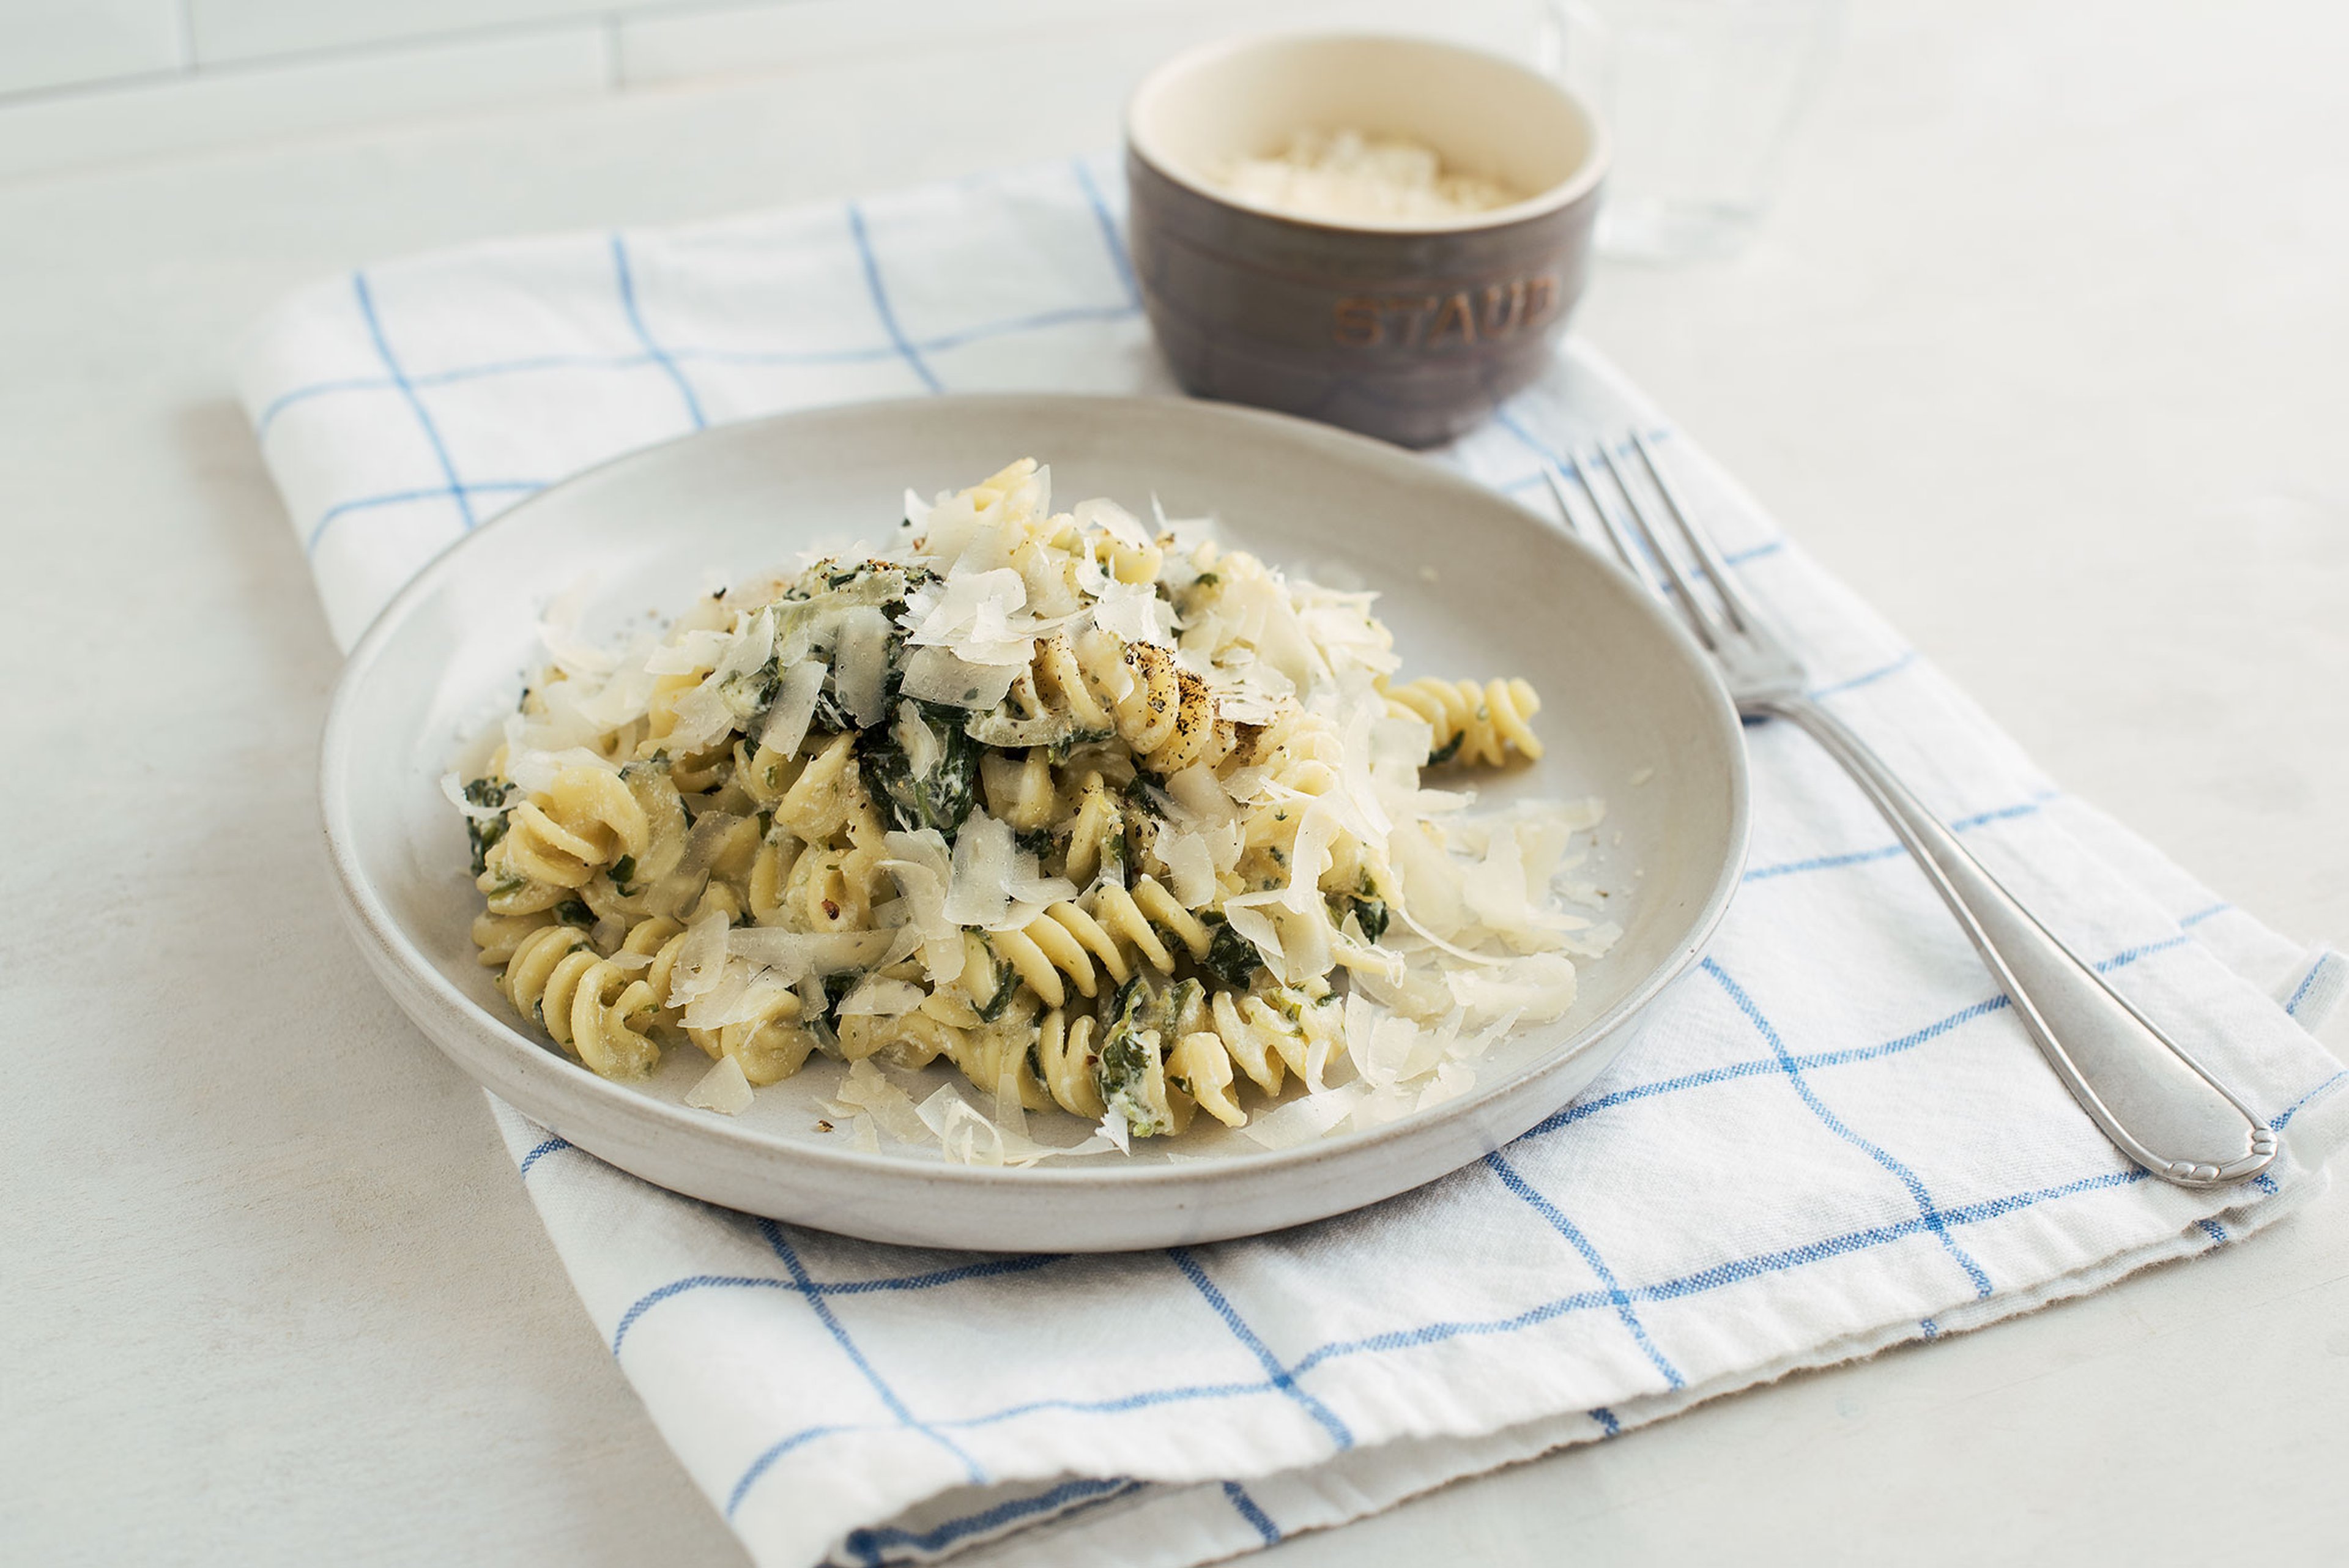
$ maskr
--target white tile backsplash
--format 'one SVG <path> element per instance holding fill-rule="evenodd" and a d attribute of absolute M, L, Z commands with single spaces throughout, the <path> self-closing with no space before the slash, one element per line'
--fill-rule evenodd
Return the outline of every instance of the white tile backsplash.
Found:
<path fill-rule="evenodd" d="M 657 8 L 691 0 L 187 0 L 195 59 L 201 65 L 408 41 L 435 36 L 514 28 L 531 24 L 601 19 L 625 9 Z"/>
<path fill-rule="evenodd" d="M 1154 55 L 1239 29 L 1340 26 L 1435 32 L 1521 51 L 1516 36 L 1480 37 L 1480 19 L 1530 35 L 1537 0 L 0 0 L 0 182 L 128 159 L 526 100 L 554 93 L 667 87 L 692 79 L 797 69 L 920 44 L 968 43 L 999 69 L 1016 68 L 1025 43 L 1064 31 L 1124 30 Z M 999 112 L 1048 81 L 974 89 Z"/>
<path fill-rule="evenodd" d="M 178 70 L 182 65 L 178 0 L 0 0 L 0 94 L 17 93 L 119 78 Z"/>
<path fill-rule="evenodd" d="M 1095 31 L 1143 25 L 1178 47 L 1240 31 L 1317 26 L 1434 33 L 1522 53 L 1530 45 L 1537 0 L 1522 0 L 1524 40 L 1510 36 L 1511 5 L 1436 5 L 1428 0 L 753 0 L 744 3 L 623 12 L 615 23 L 619 85 L 644 86 L 730 75 L 785 70 L 835 58 L 885 52 L 911 41 L 999 44 L 1061 30 Z M 1475 26 L 1490 16 L 1501 18 L 1497 30 Z"/>
<path fill-rule="evenodd" d="M 789 68 L 830 58 L 880 52 L 911 37 L 931 44 L 966 38 L 1000 38 L 1026 28 L 1057 26 L 1083 26 L 1113 22 L 1118 16 L 1214 9 L 1214 0 L 991 0 L 982 5 L 941 0 L 793 0 L 786 4 L 739 4 L 659 12 L 623 14 L 616 24 L 620 81 L 631 86 Z"/>
<path fill-rule="evenodd" d="M 603 91 L 609 78 L 605 29 L 593 21 L 511 36 L 489 36 L 308 59 L 293 64 L 190 74 L 153 85 L 129 85 L 95 91 L 0 101 L 0 181 L 89 165 L 464 109 Z"/>

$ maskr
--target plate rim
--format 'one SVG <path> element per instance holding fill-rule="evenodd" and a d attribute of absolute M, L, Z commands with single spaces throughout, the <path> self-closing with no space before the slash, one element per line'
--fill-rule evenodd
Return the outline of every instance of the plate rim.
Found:
<path fill-rule="evenodd" d="M 976 1192 L 1007 1189 L 1144 1195 L 1210 1180 L 1292 1175 L 1339 1158 L 1358 1158 L 1394 1141 L 1423 1137 L 1531 1089 L 1604 1044 L 1692 966 L 1713 939 L 1739 887 L 1750 848 L 1750 766 L 1736 711 L 1693 633 L 1614 561 L 1511 496 L 1397 446 L 1286 413 L 1186 398 L 1022 392 L 988 392 L 887 398 L 817 405 L 716 424 L 617 453 L 546 486 L 440 548 L 402 585 L 368 622 L 336 679 L 320 740 L 316 780 L 320 821 L 343 912 L 372 970 L 434 1045 L 477 1082 L 535 1120 L 548 1120 L 544 1096 L 519 1081 L 550 1066 L 574 1075 L 565 1086 L 654 1137 L 666 1135 L 730 1147 L 739 1154 L 812 1163 L 833 1173 L 941 1183 Z M 1532 526 L 1614 578 L 1701 677 L 1703 700 L 1729 742 L 1729 851 L 1708 895 L 1674 951 L 1611 1007 L 1519 1070 L 1458 1097 L 1368 1129 L 1226 1160 L 1206 1157 L 1147 1165 L 1092 1162 L 1013 1168 L 912 1161 L 901 1156 L 792 1140 L 657 1098 L 631 1084 L 605 1079 L 528 1036 L 460 992 L 405 935 L 360 862 L 348 821 L 347 790 L 358 691 L 404 623 L 476 540 L 616 467 L 662 457 L 706 438 L 844 417 L 886 417 L 890 410 L 964 407 L 1094 410 L 1105 405 L 1271 428 L 1350 460 L 1422 464 L 1522 513 Z M 414 1012 L 413 999 L 488 1050 L 515 1058 L 496 1083 Z M 1344 1213 L 1424 1184 L 1416 1183 L 1323 1211 Z M 1546 1104 L 1526 1127 L 1558 1109 Z"/>

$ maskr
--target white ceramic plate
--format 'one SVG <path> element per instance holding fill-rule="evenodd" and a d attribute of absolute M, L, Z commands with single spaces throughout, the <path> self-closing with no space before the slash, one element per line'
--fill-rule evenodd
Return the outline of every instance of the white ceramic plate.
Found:
<path fill-rule="evenodd" d="M 493 1093 L 579 1147 L 658 1185 L 736 1209 L 887 1242 L 1007 1250 L 1117 1250 L 1216 1239 L 1311 1221 L 1393 1195 L 1481 1158 L 1567 1103 L 1614 1056 L 1624 1021 L 1696 958 L 1733 890 L 1746 847 L 1747 789 L 1738 722 L 1688 634 L 1617 569 L 1512 503 L 1400 450 L 1298 420 L 1200 402 L 1009 396 L 890 402 L 823 410 L 718 429 L 616 461 L 533 498 L 440 556 L 388 607 L 348 660 L 325 732 L 320 781 L 325 829 L 353 933 L 396 1001 L 452 1059 Z M 1199 1117 L 1189 1134 L 1116 1155 L 1019 1169 L 964 1168 L 913 1147 L 860 1153 L 816 1127 L 839 1067 L 820 1057 L 735 1118 L 691 1109 L 681 1099 L 708 1064 L 681 1050 L 647 1084 L 602 1081 L 518 1023 L 475 956 L 463 826 L 437 786 L 467 742 L 509 709 L 540 657 L 534 626 L 543 606 L 592 571 L 598 585 L 583 628 L 597 638 L 682 608 L 720 570 L 781 566 L 802 548 L 891 537 L 908 486 L 926 495 L 966 484 L 1022 454 L 1050 463 L 1056 497 L 1115 496 L 1139 511 L 1155 493 L 1172 516 L 1216 514 L 1226 540 L 1321 581 L 1375 587 L 1409 675 L 1525 675 L 1541 691 L 1545 759 L 1490 781 L 1485 797 L 1601 795 L 1609 805 L 1596 866 L 1625 934 L 1607 958 L 1587 965 L 1572 1012 L 1495 1045 L 1470 1094 L 1376 1129 L 1274 1152 Z"/>

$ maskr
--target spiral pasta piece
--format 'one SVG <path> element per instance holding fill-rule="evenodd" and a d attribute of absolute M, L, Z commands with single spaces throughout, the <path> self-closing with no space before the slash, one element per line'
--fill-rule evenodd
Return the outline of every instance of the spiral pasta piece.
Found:
<path fill-rule="evenodd" d="M 1111 575 L 1120 581 L 1130 584 L 1149 583 L 1156 579 L 1164 566 L 1164 548 L 1154 540 L 1138 544 L 1112 538 L 1106 542 L 1105 553 L 1108 558 Z"/>
<path fill-rule="evenodd" d="M 502 985 L 517 1009 L 538 1020 L 554 1040 L 602 1076 L 640 1077 L 658 1056 L 645 1031 L 658 1005 L 650 986 L 595 952 L 583 934 L 569 926 L 551 926 L 524 937 L 509 963 Z"/>
<path fill-rule="evenodd" d="M 502 836 L 487 851 L 477 884 L 493 914 L 524 915 L 547 910 L 588 884 L 602 867 L 648 848 L 651 828 L 641 805 L 616 774 L 582 764 L 559 769 L 545 793 L 527 798 L 509 809 Z"/>
<path fill-rule="evenodd" d="M 1056 1104 L 1073 1114 L 1094 1121 L 1106 1113 L 1096 1079 L 1099 1062 L 1096 1046 L 1097 1026 L 1092 1016 L 1053 1008 L 1040 1019 L 1034 1051 L 1037 1078 Z"/>
<path fill-rule="evenodd" d="M 1030 831 L 1050 826 L 1058 815 L 1060 798 L 1048 759 L 1041 748 L 1032 748 L 1017 760 L 990 753 L 981 758 L 981 776 L 989 813 L 1018 829 Z"/>
<path fill-rule="evenodd" d="M 471 938 L 480 950 L 479 961 L 487 967 L 502 967 L 509 963 L 523 941 L 533 933 L 554 923 L 552 916 L 542 911 L 521 915 L 502 915 L 486 910 L 472 922 Z"/>
<path fill-rule="evenodd" d="M 1233 1062 L 1217 1034 L 1200 1030 L 1181 1036 L 1168 1054 L 1164 1070 L 1169 1084 L 1190 1096 L 1197 1106 L 1228 1127 L 1242 1127 L 1248 1118 L 1231 1094 Z"/>
<path fill-rule="evenodd" d="M 687 793 L 698 794 L 711 790 L 728 775 L 732 761 L 732 749 L 721 742 L 705 750 L 675 755 L 671 760 L 671 775 L 678 789 Z"/>
<path fill-rule="evenodd" d="M 1063 632 L 1040 639 L 1030 673 L 1040 699 L 1066 711 L 1077 732 L 1105 735 L 1115 728 L 1112 709 L 1096 698 L 1069 637 Z"/>
<path fill-rule="evenodd" d="M 1529 761 L 1540 758 L 1544 747 L 1528 722 L 1541 705 L 1537 692 L 1525 679 L 1495 679 L 1482 684 L 1465 680 L 1453 681 L 1430 677 L 1387 691 L 1388 711 L 1395 717 L 1423 719 L 1433 732 L 1431 761 L 1455 760 L 1469 765 L 1501 765 L 1511 747 Z"/>
<path fill-rule="evenodd" d="M 715 1059 L 720 1056 L 733 1058 L 750 1083 L 761 1087 L 798 1073 L 818 1044 L 814 1033 L 795 1021 L 801 1012 L 798 999 L 786 991 L 755 1019 L 728 1023 L 718 1030 L 714 1051 L 707 1043 L 697 1041 Z"/>
<path fill-rule="evenodd" d="M 1123 811 L 1097 772 L 1086 775 L 1070 832 L 1066 853 L 1066 875 L 1081 886 L 1098 877 L 1122 879 L 1126 855 Z"/>
<path fill-rule="evenodd" d="M 1100 921 L 1097 913 L 1061 900 L 1020 929 L 991 933 L 984 945 L 1033 991 L 1048 1010 L 1065 1005 L 1069 983 L 1084 998 L 1095 997 L 1099 987 L 1096 966 L 1121 985 L 1129 976 L 1129 969 L 1115 935 Z M 977 967 L 966 961 L 965 977 L 974 977 Z M 993 998 L 979 998 L 982 1009 Z"/>
<path fill-rule="evenodd" d="M 815 848 L 800 853 L 784 881 L 774 921 L 803 931 L 851 930 L 869 929 L 871 910 L 870 882 L 854 873 L 853 850 Z"/>
<path fill-rule="evenodd" d="M 1215 704 L 1206 685 L 1198 676 L 1181 667 L 1170 650 L 1149 644 L 1127 643 L 1120 657 L 1128 677 L 1124 691 L 1113 699 L 1116 730 L 1140 763 L 1163 777 L 1206 759 L 1216 735 Z M 1107 677 L 1089 673 L 1098 689 L 1108 684 Z"/>
<path fill-rule="evenodd" d="M 851 1063 L 877 1055 L 895 1065 L 909 1069 L 920 1068 L 941 1057 L 958 1062 L 968 1053 L 965 1039 L 968 1030 L 943 1021 L 925 1010 L 892 1018 L 862 1014 L 835 1020 L 834 1030 L 843 1058 Z"/>
<path fill-rule="evenodd" d="M 781 924 L 788 902 L 792 876 L 804 852 L 804 842 L 787 833 L 767 836 L 752 857 L 745 892 L 746 901 L 754 920 L 761 926 Z"/>
<path fill-rule="evenodd" d="M 849 730 L 832 738 L 812 756 L 775 805 L 775 817 L 809 844 L 828 840 L 845 826 L 856 803 L 857 788 L 853 753 L 857 733 Z"/>
<path fill-rule="evenodd" d="M 1226 1053 L 1253 1084 L 1268 1095 L 1279 1093 L 1288 1071 L 1303 1072 L 1306 1061 L 1304 1031 L 1284 1018 L 1259 996 L 1236 999 L 1230 992 L 1217 992 L 1209 1008 L 1212 1028 Z"/>
<path fill-rule="evenodd" d="M 1198 915 L 1188 909 L 1154 877 L 1145 874 L 1136 879 L 1128 899 L 1148 924 L 1175 939 L 1195 961 L 1205 961 L 1212 946 L 1212 934 Z"/>
<path fill-rule="evenodd" d="M 940 1031 L 945 1039 L 942 1052 L 971 1083 L 1001 1099 L 1008 1088 L 1025 1110 L 1050 1110 L 1056 1101 L 1039 1080 L 1030 1053 L 1032 1027 L 1023 1020 L 1009 1028 L 999 1025 L 970 1031 Z"/>

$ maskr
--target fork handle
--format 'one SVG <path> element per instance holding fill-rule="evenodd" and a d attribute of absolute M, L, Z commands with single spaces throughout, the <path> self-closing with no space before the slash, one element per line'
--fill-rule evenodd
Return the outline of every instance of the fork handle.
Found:
<path fill-rule="evenodd" d="M 1999 981 L 2034 1043 L 2075 1099 L 2117 1147 L 2153 1175 L 2180 1186 L 2205 1189 L 2241 1180 L 2269 1165 L 2277 1149 L 2276 1136 L 2189 1055 L 2129 1004 L 2027 911 L 1865 743 L 1836 716 L 1807 698 L 1748 703 L 1748 711 L 1785 719 L 1807 732 L 1848 772 L 1895 829 Z"/>

